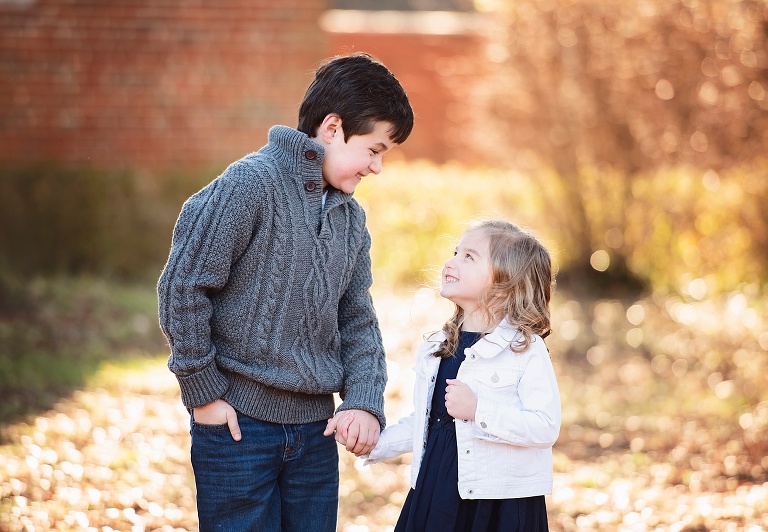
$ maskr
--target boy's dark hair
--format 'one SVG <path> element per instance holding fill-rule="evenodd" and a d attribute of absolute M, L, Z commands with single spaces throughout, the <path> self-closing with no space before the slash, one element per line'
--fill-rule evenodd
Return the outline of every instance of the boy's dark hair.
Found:
<path fill-rule="evenodd" d="M 376 122 L 385 121 L 393 124 L 388 136 L 394 143 L 401 144 L 410 136 L 414 121 L 413 112 L 405 92 L 398 80 L 382 63 L 365 53 L 355 53 L 347 56 L 337 56 L 325 62 L 317 69 L 314 79 L 308 88 L 300 107 L 298 129 L 311 137 L 316 136 L 317 130 L 328 114 L 337 114 L 341 119 L 346 142 L 352 135 L 364 135 L 373 131 Z"/>

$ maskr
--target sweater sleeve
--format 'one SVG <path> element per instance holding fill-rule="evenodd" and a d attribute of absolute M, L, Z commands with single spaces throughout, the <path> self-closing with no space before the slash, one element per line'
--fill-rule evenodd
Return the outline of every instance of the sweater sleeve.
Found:
<path fill-rule="evenodd" d="M 386 361 L 382 340 L 370 292 L 372 281 L 370 251 L 371 241 L 369 232 L 364 228 L 363 244 L 356 258 L 351 278 L 346 290 L 340 300 L 338 312 L 341 343 L 341 356 L 344 367 L 344 384 L 340 395 L 343 401 L 338 410 L 358 409 L 367 411 L 378 417 L 382 430 L 386 424 L 383 406 L 383 395 L 387 380 Z"/>
<path fill-rule="evenodd" d="M 226 179 L 226 173 L 186 201 L 175 225 L 169 258 L 158 282 L 158 304 L 160 324 L 171 348 L 168 366 L 178 379 L 183 403 L 189 408 L 201 406 L 222 397 L 228 389 L 228 378 L 216 367 L 215 350 L 211 338 L 212 296 L 227 283 L 232 265 L 244 251 L 251 236 L 255 221 L 255 208 L 235 179 Z"/>

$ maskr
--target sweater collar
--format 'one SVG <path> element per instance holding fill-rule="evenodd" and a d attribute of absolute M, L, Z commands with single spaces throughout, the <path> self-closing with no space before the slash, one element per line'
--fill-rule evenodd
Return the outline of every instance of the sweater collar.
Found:
<path fill-rule="evenodd" d="M 322 175 L 322 162 L 325 154 L 323 146 L 315 142 L 304 133 L 288 126 L 277 125 L 269 128 L 268 137 L 269 143 L 262 149 L 268 154 L 276 158 L 279 163 L 291 171 L 293 175 L 308 171 L 308 167 L 313 167 Z"/>
<path fill-rule="evenodd" d="M 288 169 L 292 177 L 302 186 L 309 182 L 314 182 L 316 187 L 322 187 L 322 164 L 325 154 L 324 147 L 311 139 L 304 133 L 288 126 L 277 125 L 270 128 L 268 135 L 269 144 L 264 147 L 264 152 L 275 158 L 284 167 Z M 328 210 L 334 206 L 347 202 L 352 198 L 352 194 L 348 194 L 329 186 L 325 209 Z"/>

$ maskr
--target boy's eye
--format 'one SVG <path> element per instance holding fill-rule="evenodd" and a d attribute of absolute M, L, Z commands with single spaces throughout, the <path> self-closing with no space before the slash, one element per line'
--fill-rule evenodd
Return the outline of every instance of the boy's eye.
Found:
<path fill-rule="evenodd" d="M 472 256 L 470 256 L 472 255 L 468 253 L 464 255 L 466 256 L 465 257 L 471 260 L 474 260 Z"/>
<path fill-rule="evenodd" d="M 372 155 L 378 155 L 379 152 L 376 150 L 372 149 L 370 150 Z"/>

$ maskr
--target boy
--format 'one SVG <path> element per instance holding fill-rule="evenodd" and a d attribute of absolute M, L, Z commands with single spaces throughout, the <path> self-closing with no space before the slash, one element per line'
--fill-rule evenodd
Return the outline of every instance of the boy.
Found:
<path fill-rule="evenodd" d="M 384 425 L 383 394 L 386 381 L 385 356 L 369 290 L 371 284 L 370 241 L 363 210 L 351 195 L 363 177 L 381 172 L 383 154 L 407 139 L 413 127 L 413 113 L 403 88 L 386 67 L 365 53 L 334 58 L 319 67 L 300 106 L 298 130 L 279 125 L 270 129 L 268 145 L 229 166 L 224 173 L 185 202 L 175 227 L 169 259 L 158 282 L 160 324 L 172 348 L 168 366 L 177 375 L 183 403 L 192 412 L 192 463 L 195 475 L 200 530 L 335 531 L 338 505 L 338 452 L 332 435 L 358 456 L 373 448 Z M 343 400 L 334 417 L 334 392 Z"/>

